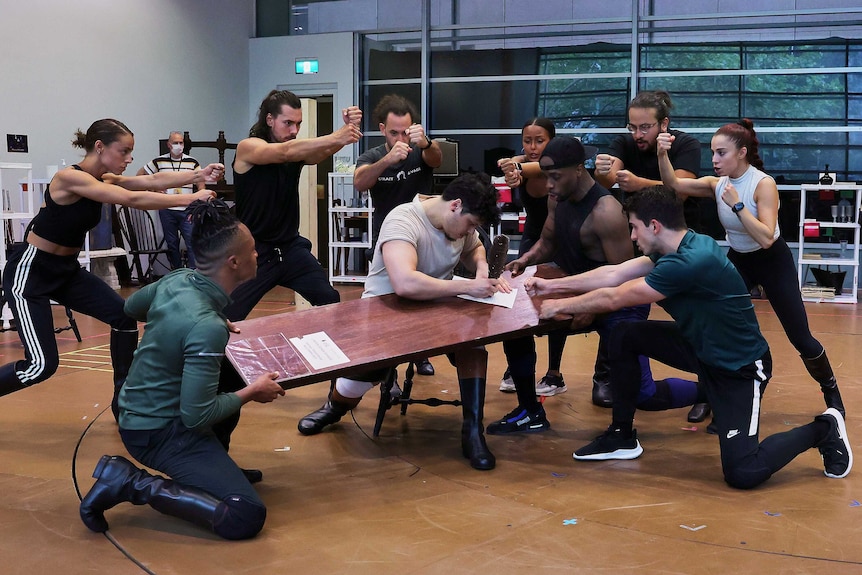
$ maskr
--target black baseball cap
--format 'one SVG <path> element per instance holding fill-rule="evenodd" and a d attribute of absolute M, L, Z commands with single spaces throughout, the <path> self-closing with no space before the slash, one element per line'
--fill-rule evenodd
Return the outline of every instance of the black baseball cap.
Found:
<path fill-rule="evenodd" d="M 559 169 L 583 164 L 586 160 L 596 155 L 598 149 L 592 146 L 584 146 L 579 139 L 569 136 L 562 135 L 552 138 L 545 148 L 540 159 L 540 165 L 543 170 Z"/>

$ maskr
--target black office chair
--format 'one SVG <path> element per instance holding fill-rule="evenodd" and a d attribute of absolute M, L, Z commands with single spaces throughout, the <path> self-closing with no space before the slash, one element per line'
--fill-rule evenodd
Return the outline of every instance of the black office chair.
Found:
<path fill-rule="evenodd" d="M 156 260 L 161 254 L 168 255 L 168 250 L 165 244 L 165 239 L 158 240 L 155 223 L 151 215 L 148 211 L 123 206 L 118 209 L 118 217 L 123 238 L 128 247 L 128 254 L 132 256 L 132 265 L 137 274 L 138 283 L 142 285 L 154 282 L 153 271 Z M 147 259 L 146 268 L 142 260 L 143 256 Z"/>

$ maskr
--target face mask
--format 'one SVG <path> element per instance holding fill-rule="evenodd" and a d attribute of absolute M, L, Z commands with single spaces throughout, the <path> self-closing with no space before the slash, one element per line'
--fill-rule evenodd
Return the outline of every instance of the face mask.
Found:
<path fill-rule="evenodd" d="M 171 152 L 174 156 L 178 156 L 182 154 L 184 148 L 183 144 L 175 144 L 171 145 Z"/>

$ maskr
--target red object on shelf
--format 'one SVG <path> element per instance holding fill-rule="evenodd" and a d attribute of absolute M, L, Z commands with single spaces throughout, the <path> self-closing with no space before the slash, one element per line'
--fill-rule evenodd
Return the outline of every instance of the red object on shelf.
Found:
<path fill-rule="evenodd" d="M 512 202 L 512 193 L 511 189 L 507 184 L 503 183 L 494 183 L 495 188 L 497 189 L 498 197 L 498 203 L 502 203 L 507 204 Z"/>
<path fill-rule="evenodd" d="M 803 237 L 820 237 L 820 226 L 819 222 L 814 221 L 812 222 L 803 222 Z"/>

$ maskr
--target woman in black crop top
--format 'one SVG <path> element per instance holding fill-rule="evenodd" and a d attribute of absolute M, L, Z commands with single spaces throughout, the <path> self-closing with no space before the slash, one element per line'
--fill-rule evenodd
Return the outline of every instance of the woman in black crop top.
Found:
<path fill-rule="evenodd" d="M 103 203 L 118 204 L 146 210 L 189 205 L 193 200 L 214 198 L 213 191 L 204 190 L 188 195 L 170 195 L 149 191 L 181 186 L 192 182 L 216 180 L 223 174 L 224 165 L 214 163 L 196 172 L 160 172 L 152 175 L 127 177 L 121 175 L 132 160 L 134 135 L 124 124 L 111 118 L 93 122 L 86 134 L 78 130 L 73 145 L 86 151 L 82 162 L 56 173 L 45 193 L 45 202 L 29 226 L 23 243 L 9 259 L 2 274 L 3 292 L 16 320 L 18 333 L 25 350 L 25 359 L 0 366 L 0 397 L 48 379 L 56 371 L 59 361 L 52 316 L 51 300 L 111 325 L 111 352 L 115 391 L 113 406 L 116 414 L 116 396 L 126 377 L 137 342 L 137 323 L 123 313 L 124 300 L 104 282 L 81 267 L 77 259 L 87 232 L 98 223 Z"/>

